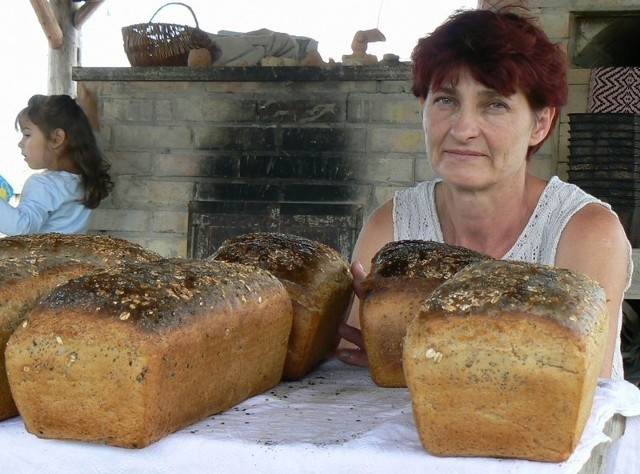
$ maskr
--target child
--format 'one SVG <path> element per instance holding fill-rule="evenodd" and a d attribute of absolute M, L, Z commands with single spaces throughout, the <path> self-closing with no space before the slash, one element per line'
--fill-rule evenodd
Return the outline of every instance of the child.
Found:
<path fill-rule="evenodd" d="M 26 162 L 31 169 L 45 171 L 31 175 L 26 181 L 17 208 L 0 199 L 0 232 L 7 235 L 54 232 L 71 233 L 86 233 L 90 212 L 108 195 L 113 185 L 108 172 L 109 166 L 99 149 L 88 118 L 75 100 L 67 95 L 35 95 L 29 100 L 26 108 L 20 111 L 16 119 L 16 128 L 22 132 L 22 138 L 18 145 Z"/>

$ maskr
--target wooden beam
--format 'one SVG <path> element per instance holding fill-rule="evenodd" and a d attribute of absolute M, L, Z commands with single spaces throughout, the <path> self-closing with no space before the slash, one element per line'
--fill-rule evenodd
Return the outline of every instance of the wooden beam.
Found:
<path fill-rule="evenodd" d="M 95 11 L 98 8 L 103 4 L 105 0 L 86 0 L 84 4 L 74 13 L 74 24 L 75 28 L 80 29 L 81 27 L 86 21 Z"/>
<path fill-rule="evenodd" d="M 76 86 L 72 79 L 71 75 L 73 67 L 77 66 L 79 53 L 79 34 L 77 29 L 73 25 L 73 19 L 74 13 L 77 8 L 77 3 L 70 0 L 48 0 L 51 8 L 63 33 L 63 42 L 61 47 L 57 49 L 53 49 L 49 51 L 49 85 L 48 89 L 50 94 L 67 94 L 74 97 L 76 93 Z"/>
<path fill-rule="evenodd" d="M 48 0 L 30 0 L 33 8 L 35 12 L 52 49 L 58 49 L 62 47 L 63 43 L 63 33 L 50 5 Z"/>

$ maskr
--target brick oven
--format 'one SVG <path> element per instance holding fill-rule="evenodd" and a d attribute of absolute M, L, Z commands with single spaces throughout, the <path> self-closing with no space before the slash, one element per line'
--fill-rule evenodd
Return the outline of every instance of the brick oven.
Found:
<path fill-rule="evenodd" d="M 101 204 L 92 221 L 91 230 L 127 238 L 167 256 L 206 256 L 223 238 L 250 230 L 269 230 L 300 233 L 327 242 L 348 258 L 361 223 L 374 208 L 392 196 L 394 191 L 433 176 L 425 156 L 418 104 L 410 92 L 410 66 L 406 62 L 363 67 L 338 65 L 330 69 L 295 67 L 183 68 L 74 68 L 73 77 L 84 97 L 96 102 L 100 138 L 112 167 L 116 186 L 113 195 Z M 594 2 L 585 0 L 570 2 L 524 1 L 550 37 L 566 45 L 570 63 L 570 99 L 560 118 L 559 127 L 531 163 L 531 171 L 544 179 L 556 174 L 567 180 L 569 164 L 569 114 L 586 112 L 593 66 L 629 66 L 637 49 L 623 46 L 637 43 L 640 0 Z"/>
<path fill-rule="evenodd" d="M 295 233 L 326 242 L 348 259 L 364 217 L 396 190 L 431 176 L 425 155 L 418 103 L 410 92 L 410 70 L 407 63 L 369 67 L 336 67 L 331 69 L 286 67 L 212 68 L 81 68 L 73 71 L 86 99 L 95 98 L 101 142 L 111 164 L 115 183 L 114 193 L 96 210 L 91 231 L 108 233 L 132 240 L 168 256 L 206 257 L 227 237 L 250 231 L 275 231 Z"/>

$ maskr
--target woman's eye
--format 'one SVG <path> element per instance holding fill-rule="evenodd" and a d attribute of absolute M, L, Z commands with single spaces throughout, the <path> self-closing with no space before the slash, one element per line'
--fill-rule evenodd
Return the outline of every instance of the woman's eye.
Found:
<path fill-rule="evenodd" d="M 508 107 L 502 102 L 499 101 L 489 102 L 488 107 L 491 109 L 500 110 L 505 109 Z"/>
<path fill-rule="evenodd" d="M 437 97 L 434 99 L 434 103 L 437 104 L 445 105 L 449 105 L 453 103 L 452 99 L 449 97 L 444 96 L 442 97 Z"/>

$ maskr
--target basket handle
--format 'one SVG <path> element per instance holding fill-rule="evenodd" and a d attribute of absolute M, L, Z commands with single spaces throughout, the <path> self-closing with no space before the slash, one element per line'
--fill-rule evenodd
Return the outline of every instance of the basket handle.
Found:
<path fill-rule="evenodd" d="M 180 5 L 186 7 L 191 13 L 195 22 L 197 28 L 199 29 L 199 26 L 197 18 L 192 8 L 188 5 L 184 3 L 180 2 L 170 2 L 163 5 L 154 13 L 149 21 L 149 23 L 151 23 L 155 17 L 161 10 L 167 6 L 172 5 Z"/>

